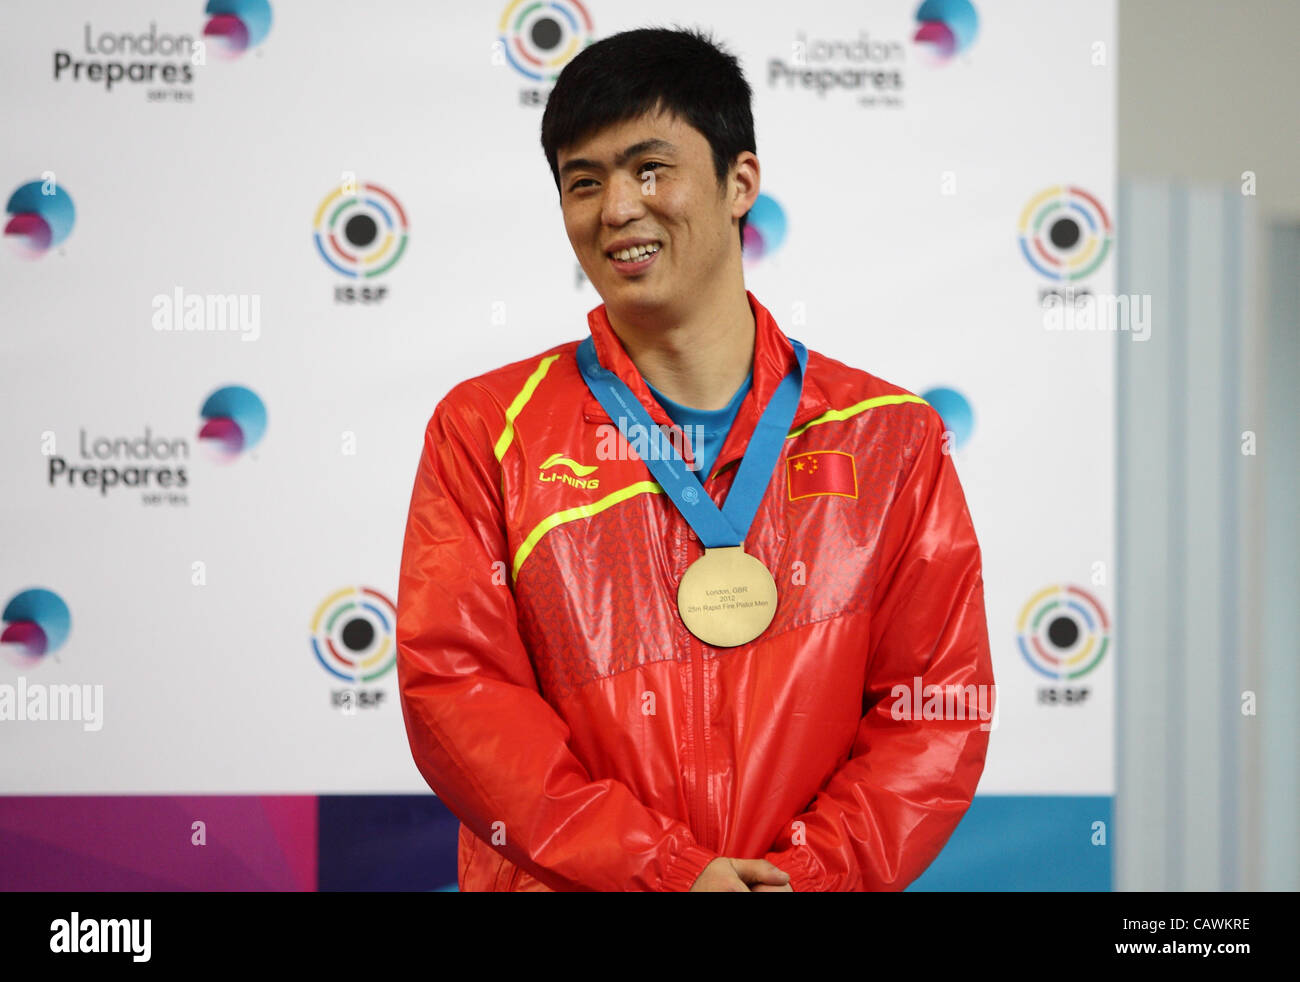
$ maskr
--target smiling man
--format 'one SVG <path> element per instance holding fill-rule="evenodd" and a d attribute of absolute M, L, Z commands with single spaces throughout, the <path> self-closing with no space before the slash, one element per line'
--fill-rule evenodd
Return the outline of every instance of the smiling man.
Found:
<path fill-rule="evenodd" d="M 696 32 L 649 29 L 622 33 L 587 47 L 561 73 L 543 115 L 542 140 L 573 252 L 604 302 L 587 314 L 588 335 L 456 385 L 429 419 L 409 512 L 399 586 L 397 633 L 402 704 L 414 760 L 428 782 L 460 820 L 458 878 L 462 890 L 636 890 L 756 892 L 903 889 L 932 862 L 967 809 L 985 762 L 992 677 L 979 549 L 938 415 L 920 397 L 790 340 L 743 282 L 744 219 L 760 190 L 749 90 L 735 59 Z M 947 693 L 923 707 L 910 693 Z"/>

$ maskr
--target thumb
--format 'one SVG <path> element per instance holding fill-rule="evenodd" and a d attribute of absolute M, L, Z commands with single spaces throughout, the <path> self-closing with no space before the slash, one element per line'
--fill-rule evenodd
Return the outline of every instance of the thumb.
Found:
<path fill-rule="evenodd" d="M 783 886 L 789 882 L 789 874 L 765 859 L 745 860 L 733 859 L 732 864 L 740 878 L 748 884 L 762 883 L 779 886 Z"/>

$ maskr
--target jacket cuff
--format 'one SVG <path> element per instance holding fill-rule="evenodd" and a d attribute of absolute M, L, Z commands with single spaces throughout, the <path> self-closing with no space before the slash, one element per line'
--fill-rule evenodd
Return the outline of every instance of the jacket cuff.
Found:
<path fill-rule="evenodd" d="M 764 858 L 790 875 L 789 883 L 793 892 L 821 892 L 821 883 L 823 879 L 820 871 L 815 867 L 810 858 L 800 851 L 779 854 L 769 854 Z"/>
<path fill-rule="evenodd" d="M 687 845 L 674 859 L 663 877 L 660 889 L 665 892 L 688 892 L 705 867 L 719 856 L 715 853 L 698 845 Z"/>

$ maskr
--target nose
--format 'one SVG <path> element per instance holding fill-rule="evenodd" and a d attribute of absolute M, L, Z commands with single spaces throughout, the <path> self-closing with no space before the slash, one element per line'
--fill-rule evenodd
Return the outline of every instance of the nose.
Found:
<path fill-rule="evenodd" d="M 634 176 L 624 172 L 615 172 L 607 182 L 602 204 L 602 221 L 608 226 L 622 226 L 644 214 L 645 206 L 641 183 Z"/>

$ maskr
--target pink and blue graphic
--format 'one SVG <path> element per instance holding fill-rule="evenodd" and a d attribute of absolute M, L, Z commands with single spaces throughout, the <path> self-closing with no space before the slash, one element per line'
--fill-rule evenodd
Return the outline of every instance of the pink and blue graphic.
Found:
<path fill-rule="evenodd" d="M 743 256 L 748 263 L 756 262 L 776 251 L 783 243 L 787 235 L 787 218 L 781 205 L 773 197 L 761 192 L 748 213 L 743 241 Z"/>
<path fill-rule="evenodd" d="M 1022 609 L 1017 624 L 1018 644 L 1023 657 L 1036 672 L 1053 680 L 1073 680 L 1088 674 L 1101 662 L 1109 646 L 1109 622 L 1105 610 L 1097 599 L 1077 586 L 1053 584 L 1031 596 Z"/>
<path fill-rule="evenodd" d="M 245 52 L 261 43 L 269 33 L 272 22 L 272 12 L 268 0 L 209 0 L 204 11 L 210 18 L 204 26 L 203 35 L 209 40 L 216 55 L 225 60 L 232 60 L 242 56 Z"/>
<path fill-rule="evenodd" d="M 2 615 L 4 624 L 0 637 L 0 644 L 9 660 L 20 667 L 27 667 L 37 664 L 64 644 L 70 632 L 70 613 L 66 604 L 58 594 L 44 588 L 31 588 L 23 591 L 14 596 L 5 607 Z"/>
<path fill-rule="evenodd" d="M 217 459 L 228 462 L 256 446 L 264 435 L 267 425 L 267 413 L 262 400 L 247 387 L 234 385 L 223 387 L 212 393 L 203 404 L 200 413 L 204 422 L 198 434 L 200 441 L 212 449 Z"/>
<path fill-rule="evenodd" d="M 32 181 L 21 186 L 10 196 L 6 208 L 9 218 L 3 231 L 23 259 L 36 259 L 46 254 L 49 249 L 62 243 L 72 231 L 75 221 L 75 209 L 71 198 L 65 190 L 53 182 Z"/>
<path fill-rule="evenodd" d="M 957 390 L 946 387 L 937 387 L 925 391 L 922 396 L 939 414 L 947 431 L 952 432 L 955 449 L 962 449 L 969 441 L 973 433 L 974 421 L 973 410 L 968 400 Z"/>
<path fill-rule="evenodd" d="M 498 26 L 500 51 L 516 71 L 533 81 L 555 81 L 563 67 L 582 49 L 592 42 L 594 30 L 590 15 L 578 0 L 512 0 L 501 15 Z"/>
<path fill-rule="evenodd" d="M 916 16 L 919 26 L 914 38 L 916 43 L 929 51 L 936 62 L 946 62 L 954 56 L 967 50 L 973 42 L 978 31 L 978 16 L 972 3 L 967 0 L 925 0 L 918 10 Z"/>

